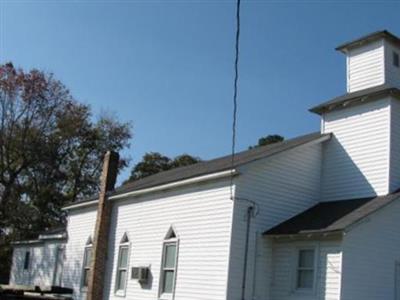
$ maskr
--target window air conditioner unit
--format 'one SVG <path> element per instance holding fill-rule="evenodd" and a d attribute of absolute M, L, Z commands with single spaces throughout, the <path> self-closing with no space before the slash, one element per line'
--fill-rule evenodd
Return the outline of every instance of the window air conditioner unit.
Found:
<path fill-rule="evenodd" d="M 134 279 L 138 280 L 139 283 L 143 284 L 147 283 L 149 276 L 149 268 L 147 267 L 132 267 L 131 274 L 131 278 Z"/>

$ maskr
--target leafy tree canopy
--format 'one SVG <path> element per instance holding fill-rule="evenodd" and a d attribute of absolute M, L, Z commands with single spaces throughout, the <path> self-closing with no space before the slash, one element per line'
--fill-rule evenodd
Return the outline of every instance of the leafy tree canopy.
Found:
<path fill-rule="evenodd" d="M 134 166 L 131 172 L 131 175 L 128 181 L 140 179 L 157 173 L 179 167 L 191 165 L 197 163 L 201 161 L 201 159 L 187 154 L 183 154 L 176 157 L 172 159 L 157 152 L 149 152 L 144 155 L 141 161 Z"/>
<path fill-rule="evenodd" d="M 258 143 L 258 144 L 254 146 L 250 146 L 249 149 L 256 148 L 262 146 L 264 146 L 279 142 L 282 142 L 284 139 L 284 137 L 280 135 L 274 134 L 272 135 L 268 135 L 264 137 L 259 138 Z"/>
<path fill-rule="evenodd" d="M 66 203 L 92 194 L 98 190 L 103 156 L 107 150 L 119 151 L 127 147 L 131 136 L 131 127 L 129 123 L 121 123 L 114 117 L 103 115 L 94 120 L 90 107 L 77 102 L 66 87 L 52 75 L 38 70 L 25 71 L 14 67 L 11 63 L 0 65 L 0 243 L 0 269 L 4 270 L 9 267 L 3 266 L 8 241 L 18 239 L 28 238 L 47 228 L 63 224 L 63 215 L 60 209 Z M 127 166 L 127 158 L 121 158 L 120 168 Z"/>

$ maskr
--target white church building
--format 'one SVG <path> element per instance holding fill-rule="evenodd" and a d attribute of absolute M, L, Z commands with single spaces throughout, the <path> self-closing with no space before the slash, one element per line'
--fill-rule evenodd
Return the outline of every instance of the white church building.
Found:
<path fill-rule="evenodd" d="M 347 63 L 347 93 L 309 110 L 321 117 L 321 131 L 282 142 L 237 153 L 233 166 L 228 156 L 161 173 L 117 187 L 109 196 L 112 206 L 104 287 L 104 299 L 174 300 L 400 300 L 400 183 L 400 39 L 387 31 L 380 31 L 339 46 L 337 50 L 345 55 Z M 74 289 L 74 299 L 85 299 L 98 201 L 94 198 L 67 205 L 68 221 L 65 235 L 34 241 L 18 242 L 15 246 L 10 284 L 57 284 Z"/>

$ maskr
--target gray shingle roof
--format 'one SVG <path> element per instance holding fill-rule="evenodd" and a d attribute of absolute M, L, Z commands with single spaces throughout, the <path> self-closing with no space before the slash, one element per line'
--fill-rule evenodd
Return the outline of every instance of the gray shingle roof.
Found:
<path fill-rule="evenodd" d="M 400 45 L 400 38 L 386 30 L 381 30 L 383 31 L 377 31 L 362 37 L 355 40 L 350 41 L 340 45 L 335 49 L 342 52 L 344 52 L 352 48 L 358 47 L 364 44 L 372 42 L 382 38 L 386 39 L 390 41 L 396 45 Z"/>
<path fill-rule="evenodd" d="M 328 202 L 323 202 L 319 203 L 307 210 L 291 218 L 264 232 L 265 235 L 289 235 L 298 234 L 317 233 L 334 232 L 341 231 L 387 205 L 393 201 L 400 198 L 400 191 L 386 196 L 381 196 L 373 198 L 358 199 L 344 200 Z"/>
<path fill-rule="evenodd" d="M 158 173 L 139 180 L 128 182 L 117 188 L 109 195 L 116 195 L 138 190 L 149 188 L 156 186 L 170 183 L 205 175 L 229 170 L 232 168 L 231 161 L 231 156 L 228 155 L 223 157 L 201 162 L 193 165 L 178 168 Z M 313 141 L 323 137 L 330 137 L 330 134 L 323 134 L 316 132 L 266 146 L 254 148 L 246 151 L 240 152 L 235 155 L 234 168 L 244 164 L 268 157 Z M 71 204 L 86 202 L 97 199 L 97 196 L 85 199 L 76 202 Z"/>
<path fill-rule="evenodd" d="M 397 88 L 385 84 L 377 86 L 346 94 L 332 99 L 328 101 L 314 107 L 309 110 L 312 112 L 318 114 L 345 107 L 356 104 L 361 102 L 365 102 L 375 100 L 380 97 L 391 95 L 400 98 L 400 90 Z"/>

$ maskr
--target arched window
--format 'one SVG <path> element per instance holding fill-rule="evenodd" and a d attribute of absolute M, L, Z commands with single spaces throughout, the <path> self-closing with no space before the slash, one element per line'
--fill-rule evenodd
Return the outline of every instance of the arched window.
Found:
<path fill-rule="evenodd" d="M 88 237 L 84 250 L 83 264 L 82 279 L 82 288 L 87 288 L 91 271 L 92 250 L 92 244 L 93 244 L 91 236 Z"/>
<path fill-rule="evenodd" d="M 178 237 L 174 228 L 171 226 L 166 235 L 164 239 L 163 245 L 163 249 L 161 269 L 161 276 L 160 280 L 161 284 L 160 293 L 162 299 L 172 299 L 174 294 L 175 289 L 176 277 L 177 264 L 178 254 Z"/>
<path fill-rule="evenodd" d="M 117 268 L 116 277 L 116 281 L 115 290 L 116 294 L 121 295 L 125 295 L 126 285 L 128 276 L 129 254 L 130 243 L 129 240 L 127 233 L 124 233 L 123 237 L 121 239 L 119 248 Z"/>

